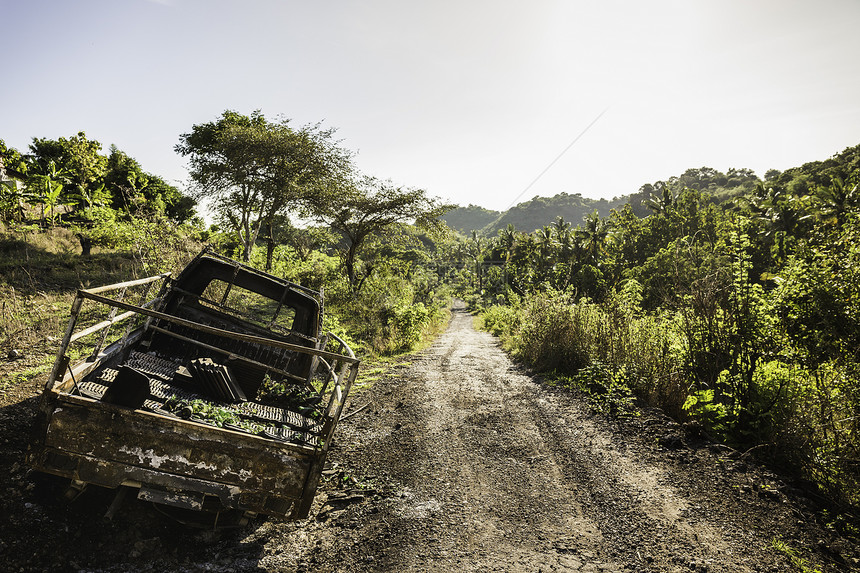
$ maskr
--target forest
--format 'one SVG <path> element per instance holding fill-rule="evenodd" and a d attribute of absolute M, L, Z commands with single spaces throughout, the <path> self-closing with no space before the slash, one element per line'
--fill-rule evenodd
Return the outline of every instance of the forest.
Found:
<path fill-rule="evenodd" d="M 825 160 L 758 177 L 751 170 L 698 168 L 642 187 L 627 197 L 597 201 L 563 193 L 551 199 L 536 198 L 501 214 L 475 206 L 458 209 L 416 189 L 358 172 L 352 152 L 340 146 L 332 129 L 228 111 L 210 122 L 191 126 L 174 149 L 188 161 L 191 183 L 186 191 L 169 184 L 113 145 L 106 150 L 83 132 L 54 140 L 34 138 L 26 151 L 0 144 L 0 300 L 4 309 L 0 326 L 0 349 L 8 358 L 0 390 L 45 374 L 74 289 L 180 268 L 205 245 L 325 293 L 327 327 L 368 357 L 383 358 L 420 348 L 445 324 L 451 297 L 464 298 L 487 330 L 499 336 L 508 351 L 551 384 L 585 392 L 595 409 L 611 417 L 636 415 L 637 406 L 659 407 L 693 433 L 724 443 L 796 477 L 806 488 L 846 511 L 860 504 L 860 176 L 860 144 Z M 560 203 L 581 209 L 565 219 Z"/>

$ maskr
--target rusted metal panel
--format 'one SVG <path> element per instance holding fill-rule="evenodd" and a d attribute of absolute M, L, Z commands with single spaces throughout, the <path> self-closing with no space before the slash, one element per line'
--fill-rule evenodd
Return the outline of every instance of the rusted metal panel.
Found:
<path fill-rule="evenodd" d="M 189 493 L 172 490 L 163 490 L 150 487 L 141 487 L 137 497 L 142 500 L 198 511 L 203 509 L 205 495 L 197 492 Z"/>
<path fill-rule="evenodd" d="M 186 421 L 170 419 L 140 411 L 134 411 L 97 402 L 90 404 L 75 404 L 66 401 L 54 411 L 46 434 L 45 445 L 88 456 L 134 466 L 149 467 L 163 472 L 234 485 L 246 488 L 276 491 L 288 495 L 299 495 L 306 482 L 312 456 L 286 444 L 275 446 L 262 438 Z"/>
<path fill-rule="evenodd" d="M 200 494 L 216 499 L 223 509 L 234 509 L 295 519 L 308 516 L 299 514 L 298 509 L 306 490 L 302 492 L 300 497 L 283 495 L 282 492 L 259 491 L 158 471 L 154 469 L 108 461 L 53 448 L 37 448 L 30 452 L 29 463 L 34 469 L 68 478 L 76 482 L 92 484 L 108 488 L 116 488 L 124 485 L 135 487 L 157 487 L 189 496 Z"/>

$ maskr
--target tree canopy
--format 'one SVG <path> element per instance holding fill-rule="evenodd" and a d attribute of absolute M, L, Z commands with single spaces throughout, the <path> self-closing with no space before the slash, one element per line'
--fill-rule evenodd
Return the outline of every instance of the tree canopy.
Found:
<path fill-rule="evenodd" d="M 396 223 L 414 221 L 417 226 L 433 230 L 440 230 L 445 226 L 440 217 L 446 212 L 453 209 L 455 205 L 445 204 L 427 196 L 425 190 L 404 187 L 369 176 L 362 176 L 345 187 L 335 201 L 319 204 L 316 208 L 316 218 L 341 234 L 344 240 L 343 257 L 347 277 L 354 290 L 358 290 L 362 283 L 357 266 L 358 257 L 370 236 Z"/>
<path fill-rule="evenodd" d="M 271 227 L 276 217 L 291 211 L 305 212 L 312 204 L 326 201 L 336 187 L 335 181 L 342 180 L 351 168 L 349 152 L 339 147 L 333 139 L 334 129 L 323 129 L 318 123 L 293 130 L 287 119 L 268 121 L 259 110 L 248 116 L 227 110 L 215 121 L 194 125 L 189 133 L 181 135 L 176 151 L 189 159 L 191 176 L 198 199 L 205 199 L 218 217 L 237 233 L 243 246 L 243 258 L 247 260 L 264 224 L 268 227 L 271 242 Z"/>

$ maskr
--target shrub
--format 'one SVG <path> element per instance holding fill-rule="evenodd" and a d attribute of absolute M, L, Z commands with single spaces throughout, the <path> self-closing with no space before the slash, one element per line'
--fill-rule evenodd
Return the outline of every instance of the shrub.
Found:
<path fill-rule="evenodd" d="M 604 414 L 615 417 L 629 417 L 637 415 L 634 405 L 635 401 L 634 395 L 631 389 L 635 384 L 635 374 L 626 369 L 618 368 L 599 362 L 593 362 L 573 375 L 555 378 L 552 382 L 566 387 L 578 389 L 587 395 L 593 408 Z"/>
<path fill-rule="evenodd" d="M 430 319 L 430 314 L 424 304 L 420 303 L 395 308 L 393 320 L 394 332 L 393 340 L 391 345 L 397 350 L 412 350 L 420 341 L 424 330 L 428 324 Z"/>
<path fill-rule="evenodd" d="M 514 354 L 539 371 L 551 371 L 556 370 L 572 372 L 589 364 L 590 360 L 588 350 L 589 308 L 587 303 L 571 304 L 567 296 L 556 291 L 536 294 L 526 301 L 518 319 L 519 325 L 514 335 Z"/>
<path fill-rule="evenodd" d="M 516 321 L 516 313 L 513 307 L 501 305 L 494 305 L 484 309 L 480 315 L 482 321 L 481 326 L 484 329 L 497 336 L 501 336 L 513 331 L 514 325 Z"/>

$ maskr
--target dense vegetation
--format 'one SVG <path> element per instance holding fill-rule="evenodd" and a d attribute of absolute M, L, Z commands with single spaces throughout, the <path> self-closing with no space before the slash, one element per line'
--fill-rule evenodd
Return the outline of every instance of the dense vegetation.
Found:
<path fill-rule="evenodd" d="M 58 334 L 71 289 L 180 267 L 205 244 L 307 286 L 325 289 L 327 326 L 366 354 L 391 354 L 416 347 L 429 331 L 443 323 L 448 299 L 455 291 L 482 312 L 483 323 L 519 358 L 557 383 L 582 388 L 609 414 L 624 416 L 633 400 L 660 407 L 693 430 L 731 444 L 791 471 L 837 503 L 860 503 L 860 189 L 860 147 L 784 172 L 769 171 L 761 181 L 749 170 L 694 169 L 609 203 L 567 194 L 532 200 L 502 214 L 472 206 L 450 213 L 447 220 L 467 233 L 450 232 L 439 220 L 450 208 L 416 190 L 358 173 L 330 130 L 228 111 L 214 121 L 193 126 L 175 149 L 189 160 L 193 185 L 186 195 L 143 169 L 136 161 L 112 146 L 107 154 L 83 133 L 56 140 L 35 139 L 25 154 L 0 144 L 3 172 L 0 196 L 2 291 L 1 349 L 34 348 Z M 197 200 L 206 204 L 216 223 L 207 228 L 194 209 Z M 43 372 L 48 359 L 11 378 L 12 382 Z M 293 225 L 296 216 L 313 224 Z"/>
<path fill-rule="evenodd" d="M 736 190 L 714 197 L 710 184 L 694 188 L 682 178 L 654 184 L 642 204 L 650 213 L 640 218 L 630 204 L 602 218 L 592 213 L 576 228 L 561 218 L 529 235 L 508 227 L 488 241 L 474 235 L 475 304 L 482 306 L 485 326 L 501 336 L 510 350 L 538 370 L 552 373 L 559 383 L 578 386 L 623 410 L 624 399 L 631 396 L 660 407 L 697 430 L 794 471 L 832 499 L 855 505 L 860 499 L 860 210 L 860 145 L 824 162 L 810 163 L 783 173 L 772 172 L 752 187 L 744 170 L 737 183 L 710 169 L 709 175 Z"/>

